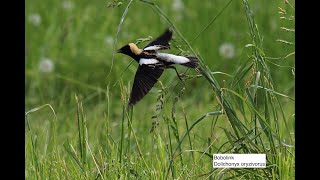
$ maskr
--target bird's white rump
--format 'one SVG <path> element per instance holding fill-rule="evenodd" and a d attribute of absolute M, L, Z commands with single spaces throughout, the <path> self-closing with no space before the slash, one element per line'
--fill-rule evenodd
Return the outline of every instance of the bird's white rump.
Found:
<path fill-rule="evenodd" d="M 165 53 L 157 53 L 156 55 L 158 60 L 159 59 L 161 61 L 171 62 L 177 64 L 182 64 L 190 62 L 190 60 L 188 58 L 181 56 Z"/>

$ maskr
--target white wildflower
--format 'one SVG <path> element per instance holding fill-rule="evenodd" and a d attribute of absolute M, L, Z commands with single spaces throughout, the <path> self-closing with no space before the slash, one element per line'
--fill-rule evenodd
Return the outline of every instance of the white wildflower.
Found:
<path fill-rule="evenodd" d="M 278 25 L 275 19 L 271 19 L 273 20 L 270 20 L 269 24 L 270 26 L 270 30 L 273 32 L 277 30 L 278 26 Z"/>
<path fill-rule="evenodd" d="M 181 11 L 179 12 L 183 11 L 184 7 L 184 4 L 182 0 L 173 0 L 172 7 L 173 10 L 176 11 Z"/>
<path fill-rule="evenodd" d="M 39 64 L 39 71 L 43 73 L 51 73 L 54 69 L 54 65 L 51 59 L 47 58 L 42 58 Z"/>
<path fill-rule="evenodd" d="M 72 1 L 64 0 L 66 1 L 63 1 L 62 5 L 63 9 L 70 10 L 74 8 L 74 5 Z"/>
<path fill-rule="evenodd" d="M 41 21 L 41 16 L 39 14 L 35 13 L 34 14 L 30 14 L 28 17 L 29 22 L 34 25 L 36 26 L 40 25 Z"/>
<path fill-rule="evenodd" d="M 112 45 L 113 43 L 113 37 L 111 36 L 107 36 L 105 39 L 105 43 L 108 45 Z"/>
<path fill-rule="evenodd" d="M 172 10 L 173 10 L 175 15 L 175 19 L 180 20 L 182 19 L 182 13 L 184 9 L 184 4 L 182 0 L 174 0 L 172 4 Z"/>
<path fill-rule="evenodd" d="M 229 43 L 224 43 L 220 46 L 219 51 L 220 56 L 221 56 L 226 59 L 230 59 L 234 58 L 235 54 L 235 48 L 233 44 Z"/>

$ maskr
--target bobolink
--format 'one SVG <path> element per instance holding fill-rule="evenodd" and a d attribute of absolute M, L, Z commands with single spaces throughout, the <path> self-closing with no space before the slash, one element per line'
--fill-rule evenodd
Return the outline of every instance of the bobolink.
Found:
<path fill-rule="evenodd" d="M 137 71 L 135 75 L 134 81 L 130 97 L 128 106 L 131 107 L 144 97 L 151 89 L 158 80 L 161 75 L 166 68 L 171 68 L 177 70 L 172 64 L 180 64 L 187 67 L 192 68 L 196 68 L 199 63 L 198 58 L 190 56 L 186 57 L 165 53 L 161 53 L 157 51 L 161 50 L 170 49 L 169 41 L 172 39 L 172 30 L 167 29 L 164 33 L 157 38 L 142 49 L 138 48 L 136 44 L 130 43 L 117 50 L 117 52 L 127 55 L 131 57 L 139 63 Z M 177 73 L 179 77 L 180 78 L 179 74 Z"/>

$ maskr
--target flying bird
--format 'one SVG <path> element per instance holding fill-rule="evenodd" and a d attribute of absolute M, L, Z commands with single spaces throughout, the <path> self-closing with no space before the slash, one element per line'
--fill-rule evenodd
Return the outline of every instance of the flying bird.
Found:
<path fill-rule="evenodd" d="M 170 29 L 166 29 L 165 32 L 158 37 L 142 49 L 140 49 L 135 43 L 130 43 L 117 50 L 118 53 L 121 53 L 129 56 L 139 63 L 139 65 L 135 75 L 134 81 L 131 92 L 128 107 L 131 107 L 143 98 L 151 89 L 158 80 L 165 69 L 170 68 L 175 70 L 179 78 L 181 79 L 176 69 L 173 65 L 175 64 L 179 64 L 190 68 L 194 68 L 198 67 L 199 62 L 197 57 L 189 56 L 186 57 L 167 53 L 158 52 L 159 50 L 163 50 L 170 49 L 169 41 L 172 39 L 172 32 Z"/>

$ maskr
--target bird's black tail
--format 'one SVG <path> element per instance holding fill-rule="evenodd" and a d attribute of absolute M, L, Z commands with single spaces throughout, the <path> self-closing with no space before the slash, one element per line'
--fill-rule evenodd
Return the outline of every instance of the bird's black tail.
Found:
<path fill-rule="evenodd" d="M 187 56 L 189 57 L 185 57 L 187 58 L 191 61 L 188 62 L 180 65 L 183 65 L 190 68 L 197 68 L 199 64 L 199 61 L 197 57 Z"/>

